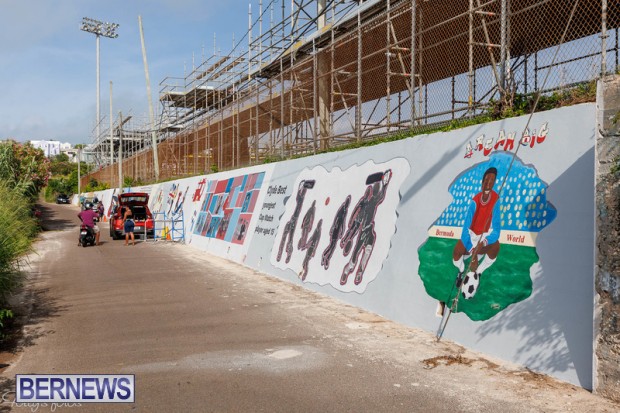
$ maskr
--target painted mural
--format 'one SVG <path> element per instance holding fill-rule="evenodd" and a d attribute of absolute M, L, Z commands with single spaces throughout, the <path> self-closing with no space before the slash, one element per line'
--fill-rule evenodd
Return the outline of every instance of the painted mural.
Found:
<path fill-rule="evenodd" d="M 353 150 L 325 153 L 310 157 L 161 183 L 138 190 L 151 193 L 149 207 L 156 212 L 183 216 L 183 238 L 177 239 L 199 251 L 205 251 L 366 309 L 406 325 L 435 333 L 438 321 L 434 316 L 439 301 L 448 305 L 458 296 L 458 307 L 445 332 L 445 339 L 587 388 L 592 387 L 593 310 L 594 226 L 595 104 L 585 104 L 534 114 L 532 118 L 520 117 Z M 120 191 L 107 190 L 98 195 L 109 211 Z M 578 259 L 566 260 L 566 250 Z M 537 130 L 526 130 L 536 124 Z"/>
<path fill-rule="evenodd" d="M 278 268 L 293 270 L 302 281 L 316 283 L 322 285 L 329 284 L 342 291 L 364 292 L 368 284 L 375 279 L 388 255 L 391 238 L 396 229 L 396 208 L 399 202 L 399 188 L 410 172 L 409 162 L 403 158 L 397 158 L 390 161 L 378 164 L 372 161 L 343 170 L 335 168 L 329 171 L 321 166 L 303 170 L 297 177 L 293 185 L 294 190 L 285 191 L 291 196 L 286 200 L 286 209 L 279 221 L 270 259 L 272 265 Z M 270 192 L 276 192 L 282 188 L 275 187 Z"/>
<path fill-rule="evenodd" d="M 243 244 L 249 231 L 249 227 L 256 205 L 264 179 L 264 172 L 260 172 L 221 180 L 208 181 L 204 179 L 199 182 L 199 186 L 194 193 L 194 200 L 197 196 L 203 199 L 202 203 L 191 226 L 191 235 L 217 239 L 234 244 Z M 189 185 L 183 195 L 183 200 L 189 191 Z M 198 192 L 205 193 L 198 196 Z"/>
<path fill-rule="evenodd" d="M 531 266 L 539 260 L 536 250 L 536 235 L 555 220 L 557 210 L 546 200 L 547 186 L 538 176 L 534 167 L 525 165 L 510 152 L 494 152 L 487 161 L 482 162 L 465 171 L 448 189 L 454 199 L 429 230 L 429 237 L 419 250 L 419 274 L 429 295 L 440 302 L 440 313 L 445 305 L 451 306 L 456 295 L 460 294 L 455 312 L 464 312 L 471 320 L 487 320 L 510 305 L 528 298 L 532 294 Z"/>

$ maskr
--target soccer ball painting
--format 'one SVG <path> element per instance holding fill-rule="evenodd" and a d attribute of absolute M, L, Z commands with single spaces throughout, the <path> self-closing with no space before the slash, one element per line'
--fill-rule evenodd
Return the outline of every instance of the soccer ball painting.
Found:
<path fill-rule="evenodd" d="M 462 294 L 464 298 L 469 300 L 475 296 L 477 290 L 479 285 L 480 276 L 477 272 L 469 271 L 463 281 L 461 287 Z"/>

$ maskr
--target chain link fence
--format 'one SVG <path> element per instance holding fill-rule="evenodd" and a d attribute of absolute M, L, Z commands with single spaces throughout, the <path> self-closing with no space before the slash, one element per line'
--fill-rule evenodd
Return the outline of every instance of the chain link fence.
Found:
<path fill-rule="evenodd" d="M 620 23 L 620 2 L 601 0 L 413 0 L 369 0 L 344 9 L 339 1 L 326 2 L 325 25 L 304 37 L 281 36 L 275 42 L 276 30 L 251 44 L 244 55 L 208 58 L 192 75 L 173 86 L 164 84 L 160 98 L 162 105 L 158 133 L 159 180 L 202 174 L 306 155 L 394 135 L 404 136 L 462 123 L 481 116 L 501 117 L 530 109 L 537 92 L 547 97 L 542 108 L 595 99 L 593 83 L 603 73 L 615 73 L 619 67 L 618 27 Z M 148 143 L 140 151 L 123 160 L 123 173 L 137 181 L 152 182 L 155 176 L 152 149 Z M 107 183 L 114 165 L 105 167 L 88 178 Z M 263 63 L 257 51 L 265 42 L 277 43 Z"/>

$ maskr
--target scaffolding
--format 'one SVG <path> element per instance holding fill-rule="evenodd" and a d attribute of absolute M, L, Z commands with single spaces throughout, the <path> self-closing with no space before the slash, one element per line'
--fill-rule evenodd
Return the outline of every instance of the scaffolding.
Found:
<path fill-rule="evenodd" d="M 183 78 L 168 77 L 161 82 L 159 98 L 161 110 L 157 127 L 160 180 L 202 174 L 315 153 L 337 146 L 398 133 L 415 133 L 452 122 L 458 122 L 483 114 L 494 104 L 511 105 L 517 95 L 553 92 L 591 81 L 619 67 L 618 27 L 620 22 L 620 4 L 600 0 L 386 0 L 348 1 L 326 0 L 260 0 L 254 14 L 251 3 L 248 12 L 248 32 L 225 56 L 214 47 L 213 53 Z M 123 164 L 131 162 L 144 168 L 132 171 L 145 182 L 153 179 L 152 150 L 147 129 L 135 135 L 140 142 L 129 153 L 123 151 Z M 99 181 L 107 182 L 114 167 L 102 156 L 103 168 L 96 174 Z M 557 61 L 551 59 L 563 37 L 564 41 Z M 569 23 L 569 16 L 577 1 L 576 17 Z M 93 147 L 106 147 L 104 136 Z"/>
<path fill-rule="evenodd" d="M 153 241 L 157 241 L 159 240 L 185 243 L 185 224 L 183 210 L 177 213 L 168 214 L 165 212 L 153 212 L 154 232 Z"/>

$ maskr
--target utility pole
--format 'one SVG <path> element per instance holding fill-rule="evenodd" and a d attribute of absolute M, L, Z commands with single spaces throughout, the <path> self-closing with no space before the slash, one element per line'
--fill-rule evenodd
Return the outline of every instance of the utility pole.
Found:
<path fill-rule="evenodd" d="M 152 146 L 154 167 L 155 181 L 159 182 L 159 164 L 158 159 L 157 136 L 154 117 L 154 112 L 151 93 L 149 72 L 147 58 L 143 29 L 141 16 L 139 14 L 138 18 L 142 49 L 143 60 L 145 73 L 147 94 L 149 109 L 149 113 L 151 128 Z"/>
<path fill-rule="evenodd" d="M 113 185 L 113 161 L 114 157 L 113 144 L 113 114 L 112 110 L 113 98 L 113 84 L 111 80 L 110 82 L 110 117 L 109 121 L 110 127 L 110 160 L 109 164 L 110 174 L 110 189 Z"/>
<path fill-rule="evenodd" d="M 120 192 L 122 193 L 123 185 L 123 173 L 122 169 L 123 155 L 123 149 L 122 151 L 123 146 L 122 135 L 123 121 L 122 112 L 119 112 L 119 139 L 118 162 L 118 174 L 119 172 L 118 183 Z"/>
<path fill-rule="evenodd" d="M 78 177 L 77 182 L 78 180 L 78 200 L 81 194 L 81 149 L 82 148 L 78 148 L 77 150 L 78 160 L 78 174 L 77 172 Z"/>

